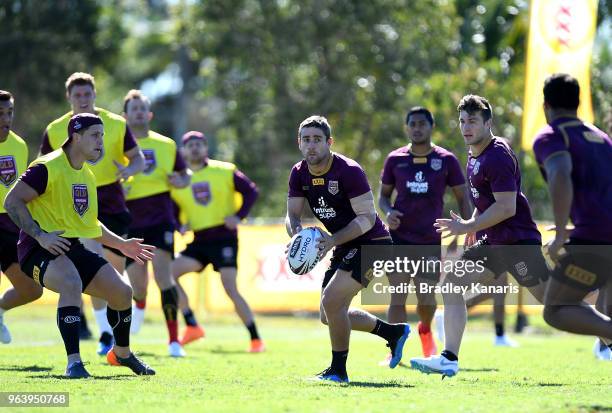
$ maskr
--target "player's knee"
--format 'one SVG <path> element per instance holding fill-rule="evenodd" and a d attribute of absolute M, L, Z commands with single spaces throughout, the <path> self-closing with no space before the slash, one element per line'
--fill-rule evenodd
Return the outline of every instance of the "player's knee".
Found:
<path fill-rule="evenodd" d="M 126 308 L 130 306 L 133 295 L 133 291 L 130 285 L 124 283 L 120 283 L 117 287 L 113 288 L 112 297 L 108 299 L 108 303 L 112 308 L 121 310 Z"/>
<path fill-rule="evenodd" d="M 328 322 L 325 314 L 322 310 L 320 313 L 320 320 L 323 325 L 328 325 Z"/>
<path fill-rule="evenodd" d="M 339 311 L 343 306 L 344 308 L 344 303 L 337 297 L 332 293 L 328 292 L 324 292 L 321 303 L 326 313 L 335 312 Z"/>
<path fill-rule="evenodd" d="M 34 301 L 40 298 L 43 294 L 43 289 L 40 285 L 36 284 L 32 284 L 34 285 L 29 286 L 21 292 L 21 295 L 26 299 L 30 301 Z"/>
<path fill-rule="evenodd" d="M 70 297 L 79 300 L 82 293 L 82 282 L 79 276 L 66 276 L 57 286 L 59 294 L 66 298 Z"/>

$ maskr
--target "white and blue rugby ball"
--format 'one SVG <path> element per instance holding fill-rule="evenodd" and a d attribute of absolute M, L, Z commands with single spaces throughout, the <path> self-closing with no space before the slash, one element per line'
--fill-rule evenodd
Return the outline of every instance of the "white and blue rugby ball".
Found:
<path fill-rule="evenodd" d="M 319 261 L 318 248 L 316 247 L 317 241 L 321 236 L 320 230 L 314 227 L 310 227 L 301 230 L 301 231 L 293 236 L 289 244 L 287 255 L 287 261 L 292 272 L 297 275 L 305 274 L 311 271 Z"/>

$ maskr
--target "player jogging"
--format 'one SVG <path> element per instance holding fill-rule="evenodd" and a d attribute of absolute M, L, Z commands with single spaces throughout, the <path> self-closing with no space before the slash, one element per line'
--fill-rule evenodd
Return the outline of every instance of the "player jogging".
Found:
<path fill-rule="evenodd" d="M 194 233 L 194 240 L 178 256 L 172 264 L 173 274 L 176 279 L 189 272 L 201 272 L 211 263 L 214 270 L 220 273 L 222 284 L 238 315 L 249 332 L 250 340 L 249 352 L 256 353 L 265 351 L 265 344 L 259 335 L 252 311 L 237 287 L 238 224 L 246 217 L 257 198 L 258 191 L 254 183 L 233 164 L 208 158 L 208 138 L 197 130 L 186 133 L 182 138 L 182 153 L 192 172 L 191 185 L 182 189 L 173 189 L 171 194 L 179 209 L 181 223 L 186 224 Z M 179 289 L 179 304 L 187 325 L 181 340 L 184 345 L 204 336 L 204 330 L 197 322 L 192 311 L 189 307 L 187 295 L 177 282 Z M 242 194 L 242 205 L 237 206 L 235 201 L 237 193 Z"/>
<path fill-rule="evenodd" d="M 333 249 L 330 267 L 324 276 L 320 306 L 321 323 L 328 325 L 332 351 L 332 361 L 329 367 L 317 375 L 317 379 L 343 383 L 349 382 L 346 368 L 351 330 L 370 332 L 386 340 L 392 354 L 389 366 L 394 369 L 401 360 L 404 344 L 411 330 L 407 324 L 389 324 L 362 310 L 349 307 L 354 296 L 370 282 L 361 271 L 361 248 L 366 245 L 392 245 L 389 233 L 376 213 L 373 195 L 363 169 L 353 160 L 331 151 L 333 140 L 330 126 L 326 118 L 317 115 L 306 118 L 299 126 L 297 140 L 299 149 L 304 159 L 293 166 L 289 180 L 286 225 L 288 234 L 292 236 L 302 229 L 301 218 L 306 202 L 314 214 L 331 234 L 321 230 L 322 237 L 318 242 L 321 258 Z"/>

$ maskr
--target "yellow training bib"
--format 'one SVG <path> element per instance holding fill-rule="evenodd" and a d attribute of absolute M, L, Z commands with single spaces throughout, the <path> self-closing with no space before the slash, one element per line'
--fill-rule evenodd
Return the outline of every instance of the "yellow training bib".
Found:
<path fill-rule="evenodd" d="M 26 142 L 12 131 L 10 131 L 5 141 L 0 143 L 0 213 L 6 213 L 3 204 L 7 194 L 14 185 L 19 177 L 26 169 L 28 161 L 28 150 Z"/>
<path fill-rule="evenodd" d="M 47 186 L 44 193 L 27 204 L 28 209 L 43 230 L 47 232 L 58 231 L 64 231 L 61 237 L 74 238 L 96 238 L 102 235 L 100 224 L 98 220 L 98 206 L 96 184 L 95 177 L 86 162 L 81 169 L 77 170 L 72 167 L 64 151 L 60 149 L 41 157 L 32 162 L 31 166 L 42 164 L 46 166 L 48 174 Z"/>
<path fill-rule="evenodd" d="M 112 161 L 116 161 L 124 166 L 128 164 L 128 160 L 124 155 L 124 139 L 127 127 L 125 119 L 118 115 L 101 108 L 95 108 L 96 114 L 102 119 L 104 126 L 104 142 L 103 151 L 101 157 L 96 161 L 88 163 L 96 179 L 96 184 L 98 187 L 113 183 L 117 181 L 116 173 L 117 168 Z M 68 122 L 74 113 L 70 112 L 49 124 L 46 131 L 49 139 L 49 144 L 53 150 L 59 149 L 68 137 Z"/>
<path fill-rule="evenodd" d="M 182 223 L 188 223 L 192 231 L 197 231 L 222 225 L 224 224 L 224 218 L 235 213 L 241 205 L 241 195 L 235 191 L 233 175 L 237 167 L 233 164 L 214 160 L 210 160 L 205 168 L 193 173 L 191 183 L 188 187 L 179 189 L 173 188 L 170 193 L 180 209 L 180 219 Z"/>
<path fill-rule="evenodd" d="M 134 200 L 170 191 L 171 187 L 167 176 L 173 172 L 177 149 L 176 142 L 169 138 L 152 131 L 150 131 L 147 137 L 138 139 L 138 144 L 144 154 L 145 160 L 145 170 L 131 178 L 123 184 L 127 200 Z"/>

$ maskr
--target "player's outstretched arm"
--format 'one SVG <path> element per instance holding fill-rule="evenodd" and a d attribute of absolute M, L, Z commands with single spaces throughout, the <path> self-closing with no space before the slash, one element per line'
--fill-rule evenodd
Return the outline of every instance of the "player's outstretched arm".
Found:
<path fill-rule="evenodd" d="M 287 213 L 285 221 L 286 227 L 287 232 L 290 237 L 302 230 L 301 219 L 305 204 L 305 197 L 289 197 L 287 200 Z"/>
<path fill-rule="evenodd" d="M 181 189 L 186 187 L 190 184 L 191 180 L 191 175 L 192 175 L 190 170 L 186 168 L 180 171 L 176 171 L 169 175 L 168 176 L 168 180 L 170 184 L 175 188 Z"/>
<path fill-rule="evenodd" d="M 138 146 L 130 149 L 123 154 L 127 157 L 129 161 L 127 166 L 124 166 L 115 161 L 114 163 L 118 170 L 117 173 L 117 179 L 127 179 L 131 176 L 135 175 L 141 172 L 145 169 L 145 162 L 144 155 Z"/>
<path fill-rule="evenodd" d="M 102 232 L 102 237 L 94 239 L 106 246 L 117 249 L 125 255 L 140 264 L 144 264 L 145 261 L 149 261 L 153 259 L 154 255 L 155 246 L 140 243 L 144 240 L 142 239 L 132 238 L 125 240 L 106 228 L 101 222 L 100 224 Z"/>
<path fill-rule="evenodd" d="M 444 237 L 459 235 L 476 232 L 489 228 L 515 215 L 516 211 L 516 202 L 517 192 L 494 192 L 493 195 L 495 199 L 494 203 L 482 213 L 474 214 L 469 220 L 465 220 L 451 210 L 451 219 L 437 219 L 435 225 L 437 233 L 446 233 Z"/>

